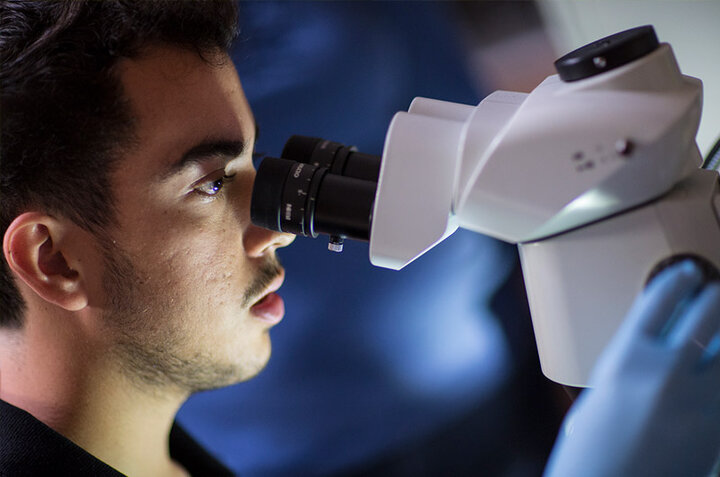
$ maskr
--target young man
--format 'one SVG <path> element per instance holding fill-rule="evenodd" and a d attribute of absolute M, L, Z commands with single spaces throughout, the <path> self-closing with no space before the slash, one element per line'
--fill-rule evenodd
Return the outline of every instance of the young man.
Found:
<path fill-rule="evenodd" d="M 59 1 L 10 1 L 0 5 L 0 32 L 2 131 L 0 155 L 0 232 L 4 235 L 0 284 L 0 474 L 15 475 L 118 475 L 118 471 L 132 476 L 219 475 L 226 471 L 173 424 L 175 413 L 191 393 L 249 379 L 261 370 L 270 356 L 269 328 L 283 317 L 283 303 L 276 293 L 284 276 L 275 254 L 277 248 L 288 245 L 294 237 L 257 228 L 249 222 L 249 202 L 255 173 L 251 159 L 255 133 L 254 121 L 234 68 L 226 52 L 234 36 L 237 20 L 234 6 L 228 2 Z"/>
<path fill-rule="evenodd" d="M 0 232 L 4 237 L 0 276 L 0 476 L 74 475 L 118 476 L 228 475 L 228 471 L 173 424 L 175 413 L 191 393 L 246 380 L 261 370 L 270 355 L 269 328 L 283 317 L 283 301 L 275 294 L 284 277 L 274 251 L 290 243 L 293 237 L 256 228 L 249 221 L 249 199 L 255 175 L 251 160 L 255 131 L 253 118 L 226 50 L 235 33 L 236 17 L 232 4 L 223 2 L 6 0 L 0 4 L 0 103 L 2 107 L 0 147 Z M 688 264 L 668 275 L 641 298 L 597 368 L 593 391 L 576 408 L 551 462 L 549 475 L 700 475 L 709 470 L 720 445 L 720 352 L 720 285 L 704 285 L 700 271 Z"/>

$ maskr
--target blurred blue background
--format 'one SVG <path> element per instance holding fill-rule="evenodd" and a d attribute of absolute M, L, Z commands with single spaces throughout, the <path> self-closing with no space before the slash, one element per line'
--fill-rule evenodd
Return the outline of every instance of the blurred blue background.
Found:
<path fill-rule="evenodd" d="M 328 253 L 325 239 L 299 239 L 280 254 L 288 275 L 281 292 L 286 302 L 286 319 L 271 332 L 274 353 L 266 370 L 249 382 L 195 396 L 180 410 L 179 421 L 233 470 L 246 476 L 381 475 L 385 476 L 462 475 L 540 475 L 563 413 L 554 393 L 558 390 L 540 375 L 515 247 L 462 230 L 399 273 L 370 266 L 367 244 L 347 243 L 343 254 Z M 380 155 L 386 129 L 394 112 L 406 109 L 416 95 L 475 105 L 487 91 L 482 86 L 482 76 L 468 74 L 459 30 L 457 5 L 447 2 L 241 2 L 241 34 L 233 56 L 260 130 L 256 151 L 278 157 L 286 139 L 293 134 L 317 136 L 357 146 L 361 151 Z"/>

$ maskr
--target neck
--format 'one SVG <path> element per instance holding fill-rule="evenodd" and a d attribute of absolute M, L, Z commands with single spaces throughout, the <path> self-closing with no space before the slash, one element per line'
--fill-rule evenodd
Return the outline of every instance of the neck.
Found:
<path fill-rule="evenodd" d="M 69 325 L 68 317 L 55 317 L 52 321 L 29 320 L 21 331 L 0 331 L 0 399 L 25 410 L 99 459 L 126 475 L 141 476 L 159 476 L 182 475 L 181 469 L 170 459 L 168 441 L 169 432 L 178 409 L 187 396 L 178 392 L 170 393 L 149 392 L 130 382 L 100 343 L 81 329 Z M 63 326 L 52 326 L 59 322 Z"/>

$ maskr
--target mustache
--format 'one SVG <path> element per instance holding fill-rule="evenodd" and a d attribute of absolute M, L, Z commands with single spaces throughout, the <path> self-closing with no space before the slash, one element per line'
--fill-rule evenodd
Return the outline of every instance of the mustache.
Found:
<path fill-rule="evenodd" d="M 264 263 L 258 270 L 255 278 L 245 291 L 243 298 L 243 307 L 246 307 L 255 302 L 260 296 L 281 273 L 283 269 L 278 259 L 274 258 Z"/>

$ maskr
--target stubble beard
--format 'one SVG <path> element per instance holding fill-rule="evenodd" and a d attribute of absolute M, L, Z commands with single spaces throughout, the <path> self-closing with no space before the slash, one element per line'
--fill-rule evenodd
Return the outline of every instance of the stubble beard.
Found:
<path fill-rule="evenodd" d="M 130 257 L 117 245 L 110 241 L 104 247 L 105 272 L 103 279 L 103 287 L 109 302 L 103 317 L 105 325 L 114 336 L 113 354 L 122 372 L 134 385 L 147 392 L 157 395 L 168 393 L 190 393 L 224 387 L 251 378 L 264 367 L 266 359 L 261 363 L 246 363 L 246 366 L 221 362 L 206 353 L 192 352 L 189 356 L 185 355 L 190 348 L 187 337 L 176 327 L 172 326 L 173 317 L 168 317 L 168 311 L 178 308 L 170 303 L 164 303 L 165 293 L 153 293 L 143 286 L 140 276 Z M 276 262 L 264 268 L 259 277 L 248 288 L 245 300 L 277 274 L 280 265 Z"/>

